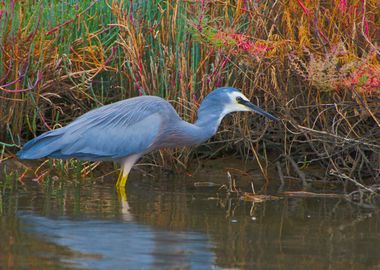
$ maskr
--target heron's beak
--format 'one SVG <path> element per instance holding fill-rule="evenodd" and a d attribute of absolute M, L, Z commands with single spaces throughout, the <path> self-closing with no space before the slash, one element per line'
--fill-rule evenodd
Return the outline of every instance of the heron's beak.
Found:
<path fill-rule="evenodd" d="M 239 102 L 240 104 L 244 105 L 254 112 L 255 112 L 270 119 L 275 121 L 279 121 L 279 118 L 278 118 L 274 116 L 257 106 L 250 102 L 246 100 L 241 99 Z"/>

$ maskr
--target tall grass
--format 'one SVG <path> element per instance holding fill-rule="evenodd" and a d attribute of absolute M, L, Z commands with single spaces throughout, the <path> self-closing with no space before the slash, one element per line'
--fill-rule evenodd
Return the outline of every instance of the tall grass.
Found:
<path fill-rule="evenodd" d="M 55 100 L 70 96 L 88 96 L 88 99 L 95 99 L 88 90 L 91 79 L 98 73 L 106 68 L 107 57 L 112 53 L 112 46 L 116 39 L 117 30 L 108 26 L 114 18 L 105 4 L 100 5 L 97 1 L 81 1 L 79 5 L 76 1 L 44 1 L 23 3 L 19 1 L 6 1 L 1 13 L 0 28 L 0 41 L 2 53 L 0 55 L 0 86 L 2 103 L 1 110 L 1 136 L 7 136 L 19 135 L 21 130 L 34 135 L 39 131 L 49 129 L 60 123 L 61 119 L 66 114 Z M 67 116 L 73 113 L 68 111 Z"/>
<path fill-rule="evenodd" d="M 326 166 L 326 177 L 332 170 L 342 176 L 362 181 L 369 176 L 379 181 L 380 167 L 379 147 L 380 129 L 379 111 L 380 75 L 378 38 L 379 12 L 376 0 L 326 1 L 293 0 L 277 1 L 228 1 L 152 1 L 28 1 L 24 3 L 10 0 L 0 6 L 0 100 L 0 140 L 8 145 L 17 144 L 42 132 L 65 124 L 91 108 L 135 95 L 158 95 L 171 100 L 181 116 L 190 122 L 195 119 L 197 106 L 204 96 L 216 87 L 228 85 L 237 87 L 267 110 L 284 118 L 282 126 L 251 115 L 236 115 L 227 119 L 205 154 L 216 154 L 220 151 L 232 150 L 250 158 L 256 156 L 265 173 L 270 152 L 279 154 L 278 162 L 285 165 L 287 173 L 297 172 L 293 164 L 304 167 L 317 163 Z M 194 152 L 177 150 L 162 152 L 164 157 L 174 157 L 175 163 L 186 164 Z"/>

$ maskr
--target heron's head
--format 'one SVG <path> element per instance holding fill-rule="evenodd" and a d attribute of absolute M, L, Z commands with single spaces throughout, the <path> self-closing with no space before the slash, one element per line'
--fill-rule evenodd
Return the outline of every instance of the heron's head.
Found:
<path fill-rule="evenodd" d="M 228 87 L 223 87 L 217 89 L 213 91 L 208 95 L 207 95 L 202 103 L 198 114 L 198 118 L 208 115 L 213 114 L 219 116 L 220 120 L 227 114 L 232 112 L 245 111 L 250 111 L 255 112 L 272 120 L 279 120 L 278 118 L 270 114 L 259 107 L 250 102 L 249 99 L 238 90 L 234 88 Z"/>

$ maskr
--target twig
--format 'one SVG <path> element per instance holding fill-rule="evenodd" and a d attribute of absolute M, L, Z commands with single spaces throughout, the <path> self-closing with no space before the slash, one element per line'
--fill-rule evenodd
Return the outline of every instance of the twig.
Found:
<path fill-rule="evenodd" d="M 253 182 L 251 182 L 252 193 L 255 195 L 255 193 L 256 195 L 255 190 Z"/>
<path fill-rule="evenodd" d="M 277 170 L 280 178 L 281 184 L 282 187 L 285 183 L 284 178 L 284 177 L 280 163 L 277 161 L 276 164 Z"/>
<path fill-rule="evenodd" d="M 294 169 L 298 175 L 302 180 L 304 186 L 308 185 L 307 184 L 306 177 L 305 178 L 305 173 L 300 170 L 296 162 L 288 155 L 285 156 L 285 157 L 291 164 Z"/>
<path fill-rule="evenodd" d="M 318 193 L 302 191 L 287 191 L 282 193 L 282 195 L 289 197 L 303 197 L 322 198 L 340 198 L 345 197 L 347 196 L 343 194 L 329 193 Z"/>
<path fill-rule="evenodd" d="M 380 145 L 373 144 L 369 143 L 359 140 L 347 138 L 342 137 L 335 134 L 330 133 L 325 131 L 321 131 L 313 129 L 296 124 L 289 121 L 294 127 L 315 133 L 332 137 L 351 143 L 361 144 L 366 146 L 375 148 L 380 149 Z"/>
<path fill-rule="evenodd" d="M 333 169 L 331 169 L 329 173 L 332 175 L 339 177 L 343 179 L 348 180 L 355 184 L 357 186 L 361 188 L 366 190 L 372 194 L 377 195 L 377 193 L 371 189 L 365 186 L 354 179 L 350 177 L 343 173 L 339 173 L 339 172 Z"/>

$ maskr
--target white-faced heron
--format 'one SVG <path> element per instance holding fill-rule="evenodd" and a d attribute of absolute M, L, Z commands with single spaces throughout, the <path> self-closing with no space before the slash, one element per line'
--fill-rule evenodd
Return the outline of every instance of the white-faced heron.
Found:
<path fill-rule="evenodd" d="M 86 113 L 64 127 L 46 132 L 26 143 L 23 148 L 16 155 L 21 159 L 36 159 L 47 157 L 67 159 L 68 158 L 77 158 L 83 160 L 99 161 L 110 160 L 120 163 L 121 169 L 117 183 L 117 187 L 124 187 L 129 173 L 132 167 L 141 156 L 155 150 L 166 147 L 171 147 L 196 145 L 206 141 L 215 134 L 221 121 L 226 114 L 238 111 L 253 111 L 273 120 L 278 120 L 277 118 L 251 103 L 241 92 L 234 88 L 224 86 L 213 91 L 205 97 L 199 108 L 196 122 L 192 124 L 182 120 L 178 115 L 172 105 L 162 98 L 154 96 L 143 96 L 131 98 L 97 108 Z"/>

